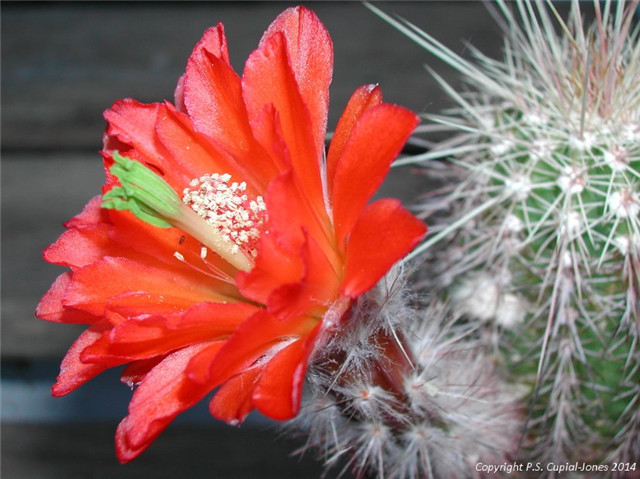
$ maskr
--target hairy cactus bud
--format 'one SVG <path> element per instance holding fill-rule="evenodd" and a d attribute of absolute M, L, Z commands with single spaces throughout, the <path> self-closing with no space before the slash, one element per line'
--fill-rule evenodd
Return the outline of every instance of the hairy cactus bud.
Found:
<path fill-rule="evenodd" d="M 470 477 L 477 463 L 502 464 L 517 448 L 524 416 L 518 404 L 517 391 L 503 383 L 495 373 L 495 366 L 477 341 L 465 341 L 470 331 L 454 324 L 443 304 L 433 303 L 420 310 L 411 307 L 403 280 L 393 271 L 372 291 L 362 296 L 353 314 L 359 318 L 349 329 L 333 339 L 313 361 L 308 374 L 307 397 L 300 415 L 291 426 L 308 434 L 307 448 L 316 448 L 327 466 L 345 465 L 359 477 L 369 473 L 373 477 L 402 479 L 419 478 Z"/>

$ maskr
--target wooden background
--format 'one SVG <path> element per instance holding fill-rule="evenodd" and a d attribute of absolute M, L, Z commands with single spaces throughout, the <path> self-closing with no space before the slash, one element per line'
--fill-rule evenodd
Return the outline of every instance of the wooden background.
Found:
<path fill-rule="evenodd" d="M 146 102 L 171 100 L 175 83 L 183 70 L 190 51 L 205 29 L 221 20 L 226 26 L 232 62 L 240 72 L 245 58 L 257 44 L 264 29 L 277 14 L 291 4 L 278 2 L 206 3 L 2 3 L 2 420 L 2 478 L 146 478 L 150 477 L 229 478 L 319 478 L 322 469 L 308 454 L 302 461 L 287 457 L 297 444 L 283 439 L 259 417 L 238 430 L 218 425 L 201 406 L 170 427 L 142 457 L 130 465 L 120 466 L 114 457 L 113 436 L 117 422 L 125 415 L 130 392 L 110 372 L 61 400 L 48 396 L 60 360 L 80 329 L 33 319 L 34 307 L 61 269 L 42 262 L 40 252 L 63 231 L 61 223 L 81 210 L 85 202 L 98 192 L 103 178 L 99 154 L 103 129 L 102 111 L 118 99 L 130 96 Z M 323 20 L 333 37 L 335 56 L 330 122 L 333 126 L 353 89 L 365 83 L 380 83 L 387 101 L 405 105 L 419 112 L 434 112 L 448 103 L 424 68 L 425 62 L 456 83 L 450 70 L 356 2 L 315 2 L 308 4 Z M 381 2 L 383 10 L 406 17 L 461 54 L 469 41 L 495 57 L 502 43 L 496 25 L 480 2 Z M 425 179 L 406 169 L 393 172 L 382 193 L 409 200 L 425 187 Z"/>

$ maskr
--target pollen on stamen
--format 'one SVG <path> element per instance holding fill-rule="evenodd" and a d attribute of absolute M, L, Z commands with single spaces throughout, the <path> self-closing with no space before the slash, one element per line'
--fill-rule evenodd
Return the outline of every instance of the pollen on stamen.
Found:
<path fill-rule="evenodd" d="M 190 268 L 203 274 L 220 280 L 234 285 L 234 280 L 226 273 L 217 268 L 216 266 L 209 263 L 206 259 L 207 251 L 207 247 L 202 247 L 201 250 L 200 256 L 203 261 L 209 270 L 205 270 L 187 261 L 183 254 L 177 251 L 173 252 L 173 256 L 179 261 L 186 264 Z"/>
<path fill-rule="evenodd" d="M 183 202 L 193 210 L 221 235 L 224 241 L 230 244 L 232 253 L 242 251 L 251 257 L 257 256 L 256 246 L 266 220 L 266 206 L 261 195 L 251 199 L 247 193 L 247 186 L 245 182 L 231 182 L 231 175 L 214 173 L 205 175 L 190 182 L 189 187 L 183 190 Z M 203 260 L 206 256 L 206 247 L 200 253 Z"/>

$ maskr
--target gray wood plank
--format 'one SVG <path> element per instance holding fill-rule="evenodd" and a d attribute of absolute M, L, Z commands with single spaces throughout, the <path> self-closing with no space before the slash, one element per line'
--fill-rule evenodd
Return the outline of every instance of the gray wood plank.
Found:
<path fill-rule="evenodd" d="M 170 426 L 142 456 L 127 465 L 120 465 L 115 457 L 113 439 L 115 425 L 96 423 L 83 424 L 55 425 L 14 424 L 2 426 L 3 444 L 1 474 L 4 479 L 57 479 L 61 478 L 88 479 L 146 479 L 150 478 L 227 479 L 296 479 L 321 477 L 322 469 L 309 453 L 302 460 L 289 456 L 301 443 L 281 438 L 272 430 L 237 428 L 209 428 L 205 426 Z M 333 473 L 326 477 L 336 477 Z M 348 479 L 348 474 L 341 477 Z"/>
<path fill-rule="evenodd" d="M 172 99 L 175 83 L 182 72 L 191 49 L 206 28 L 220 21 L 225 23 L 233 65 L 240 72 L 247 55 L 256 47 L 264 29 L 278 13 L 292 3 L 269 2 L 155 3 L 49 3 L 27 4 L 2 2 L 2 140 L 4 149 L 44 149 L 99 148 L 104 124 L 100 113 L 119 98 L 133 97 L 145 102 Z M 351 92 L 362 83 L 381 83 L 387 100 L 407 106 L 417 111 L 434 111 L 445 103 L 441 91 L 423 69 L 424 62 L 437 65 L 447 78 L 453 78 L 440 63 L 356 2 L 315 2 L 311 5 L 332 34 L 335 50 L 335 62 L 330 125 L 334 125 Z M 397 2 L 381 4 L 386 11 L 408 18 L 459 52 L 464 50 L 466 40 L 495 54 L 500 46 L 496 25 L 480 2 Z"/>
<path fill-rule="evenodd" d="M 82 328 L 74 325 L 60 325 L 39 320 L 34 317 L 34 312 L 40 297 L 45 293 L 56 276 L 66 270 L 44 262 L 41 257 L 42 251 L 64 231 L 62 223 L 80 211 L 85 203 L 93 196 L 99 193 L 103 178 L 101 159 L 97 154 L 77 154 L 3 155 L 2 170 L 2 325 L 1 347 L 3 358 L 25 357 L 30 358 L 61 357 Z"/>

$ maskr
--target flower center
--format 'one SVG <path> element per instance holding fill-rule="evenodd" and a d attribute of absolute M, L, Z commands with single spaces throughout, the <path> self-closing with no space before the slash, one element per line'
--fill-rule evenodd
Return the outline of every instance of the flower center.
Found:
<path fill-rule="evenodd" d="M 190 188 L 184 188 L 182 201 L 219 233 L 225 242 L 230 244 L 232 253 L 242 252 L 252 258 L 257 256 L 256 246 L 266 219 L 266 206 L 262 197 L 258 196 L 252 201 L 246 192 L 246 183 L 230 182 L 232 175 L 214 173 L 205 175 L 190 182 Z"/>
<path fill-rule="evenodd" d="M 192 181 L 190 185 L 195 190 L 185 189 L 183 202 L 174 190 L 160 175 L 141 163 L 114 151 L 112 155 L 114 163 L 109 170 L 120 182 L 120 186 L 114 186 L 103 195 L 102 207 L 119 210 L 128 210 L 138 218 L 157 227 L 166 228 L 173 226 L 182 230 L 200 241 L 204 248 L 201 254 L 202 259 L 206 260 L 206 249 L 209 249 L 240 271 L 249 271 L 253 266 L 257 242 L 266 219 L 266 207 L 261 196 L 251 201 L 246 192 L 246 183 L 229 183 L 231 176 L 227 174 L 217 174 L 207 175 Z M 179 260 L 184 259 L 179 252 L 176 256 Z"/>

